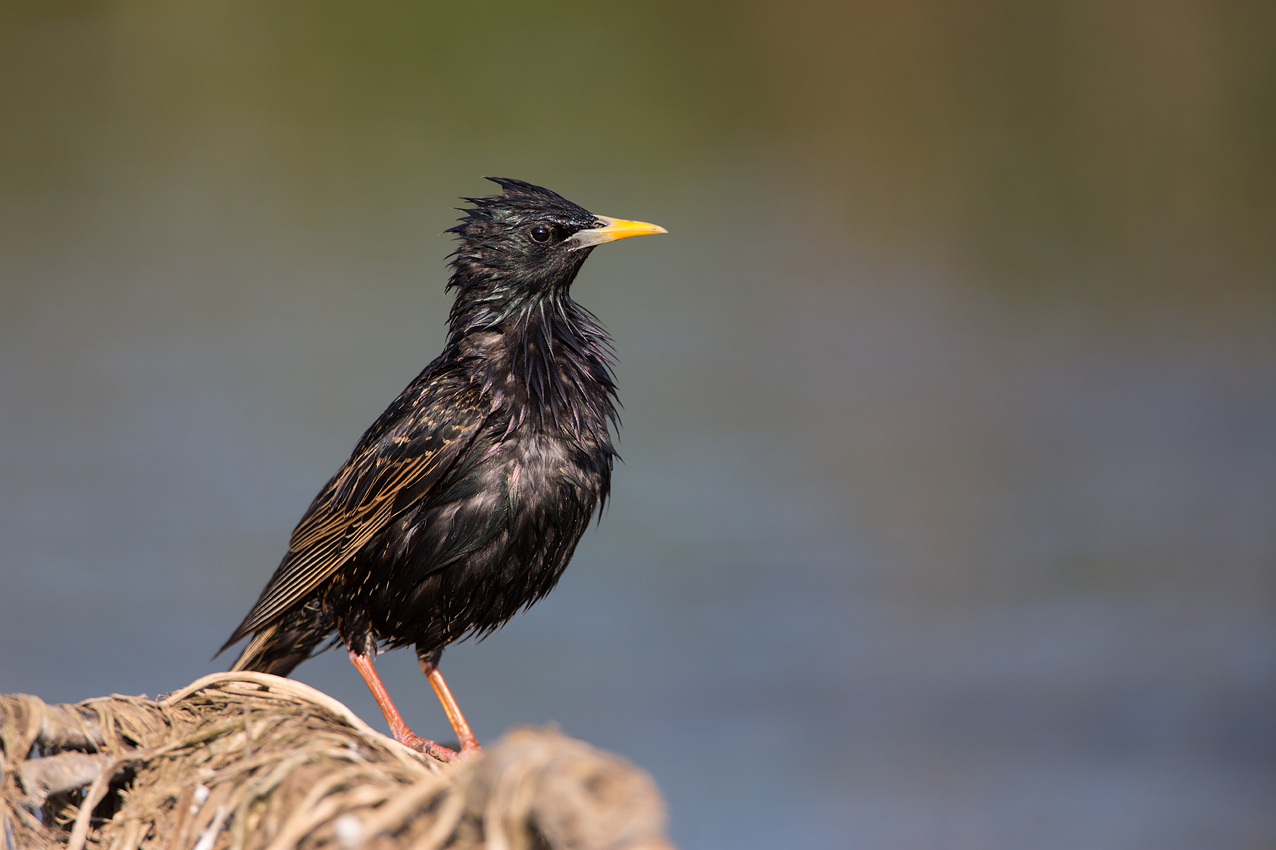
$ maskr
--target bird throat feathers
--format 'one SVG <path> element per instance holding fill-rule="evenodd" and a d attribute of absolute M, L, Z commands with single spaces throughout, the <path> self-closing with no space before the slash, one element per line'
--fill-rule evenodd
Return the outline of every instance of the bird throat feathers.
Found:
<path fill-rule="evenodd" d="M 483 392 L 492 396 L 494 407 L 509 412 L 509 430 L 529 425 L 540 429 L 566 428 L 578 439 L 611 449 L 609 426 L 619 427 L 612 341 L 603 327 L 591 312 L 574 301 L 563 287 L 532 292 L 516 287 L 503 287 L 490 280 L 472 280 L 460 285 L 449 319 L 450 329 L 448 351 L 483 370 Z"/>

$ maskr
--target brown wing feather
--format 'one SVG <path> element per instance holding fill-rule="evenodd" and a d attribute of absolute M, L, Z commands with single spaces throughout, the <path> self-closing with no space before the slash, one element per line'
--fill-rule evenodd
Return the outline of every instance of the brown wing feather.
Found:
<path fill-rule="evenodd" d="M 222 650 L 266 626 L 312 592 L 337 571 L 396 514 L 423 496 L 439 479 L 473 437 L 486 416 L 478 392 L 469 387 L 443 394 L 437 384 L 418 387 L 419 378 L 365 435 L 350 458 L 317 496 L 291 535 L 289 552 L 254 606 Z M 396 504 L 396 497 L 410 490 L 413 498 L 405 504 Z M 434 410 L 445 412 L 445 421 L 428 421 Z"/>

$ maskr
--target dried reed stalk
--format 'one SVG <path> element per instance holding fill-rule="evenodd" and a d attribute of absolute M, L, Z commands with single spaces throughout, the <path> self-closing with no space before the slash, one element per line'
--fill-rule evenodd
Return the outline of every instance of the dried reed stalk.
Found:
<path fill-rule="evenodd" d="M 297 681 L 258 673 L 223 673 L 208 676 L 159 701 L 115 695 L 72 705 L 47 705 L 31 695 L 0 695 L 0 850 L 140 850 L 300 850 L 304 848 L 457 850 L 484 847 L 500 850 L 665 850 L 663 802 L 650 777 L 622 759 L 549 730 L 516 729 L 475 759 L 449 766 L 415 752 L 370 728 L 341 703 Z"/>

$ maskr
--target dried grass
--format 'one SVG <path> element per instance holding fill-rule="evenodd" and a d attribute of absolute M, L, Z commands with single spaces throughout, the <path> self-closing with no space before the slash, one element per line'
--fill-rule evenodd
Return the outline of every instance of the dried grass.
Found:
<path fill-rule="evenodd" d="M 0 696 L 0 850 L 172 848 L 176 850 L 300 850 L 304 848 L 459 850 L 486 847 L 496 850 L 665 850 L 663 804 L 652 779 L 624 760 L 549 730 L 522 729 L 511 732 L 476 759 L 449 766 L 413 751 L 371 729 L 341 703 L 297 681 L 256 673 L 223 673 L 206 677 L 160 701 L 114 695 L 74 705 L 48 705 L 29 695 Z"/>

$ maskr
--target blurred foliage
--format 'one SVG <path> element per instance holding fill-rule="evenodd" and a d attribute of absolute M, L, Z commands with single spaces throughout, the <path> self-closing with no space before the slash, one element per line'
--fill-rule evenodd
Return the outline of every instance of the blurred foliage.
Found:
<path fill-rule="evenodd" d="M 126 184 L 193 170 L 226 179 L 275 182 L 307 217 L 350 202 L 351 185 L 406 198 L 453 175 L 513 171 L 547 182 L 567 171 L 674 189 L 728 179 L 775 177 L 812 211 L 851 224 L 861 241 L 914 250 L 928 245 L 1006 281 L 1130 287 L 1135 294 L 1173 289 L 1265 286 L 1276 266 L 1276 6 L 1266 3 L 1138 0 L 1023 3 L 983 0 L 681 4 L 662 0 L 641 5 L 375 2 L 122 2 L 9 2 L 0 14 L 0 112 L 7 116 L 0 142 L 0 190 L 16 204 L 31 192 L 86 189 L 106 179 Z"/>

